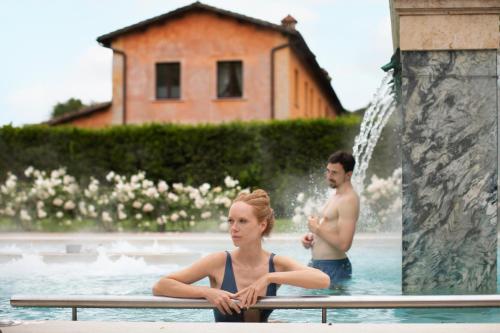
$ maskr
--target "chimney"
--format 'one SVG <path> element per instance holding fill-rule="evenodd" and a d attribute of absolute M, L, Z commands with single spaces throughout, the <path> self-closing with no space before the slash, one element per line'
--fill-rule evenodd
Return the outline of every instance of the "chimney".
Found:
<path fill-rule="evenodd" d="M 287 15 L 283 20 L 282 18 L 281 25 L 284 27 L 291 30 L 295 30 L 295 26 L 297 22 L 297 20 L 290 15 Z"/>

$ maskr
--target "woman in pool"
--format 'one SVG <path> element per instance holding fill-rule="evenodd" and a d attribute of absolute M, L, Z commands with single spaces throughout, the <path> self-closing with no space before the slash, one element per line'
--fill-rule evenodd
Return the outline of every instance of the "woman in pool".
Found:
<path fill-rule="evenodd" d="M 256 303 L 259 296 L 275 296 L 278 287 L 282 284 L 287 284 L 305 288 L 328 288 L 330 283 L 329 277 L 319 270 L 305 266 L 290 258 L 265 251 L 262 246 L 262 238 L 270 234 L 274 223 L 274 215 L 268 194 L 262 190 L 256 190 L 251 193 L 240 193 L 230 206 L 228 219 L 231 237 L 236 249 L 230 252 L 219 252 L 208 255 L 186 268 L 162 278 L 153 286 L 153 295 L 160 296 L 195 298 L 205 298 L 216 307 L 214 314 L 216 322 L 266 322 L 272 310 L 248 309 Z M 206 277 L 210 278 L 210 287 L 194 286 L 190 284 Z"/>

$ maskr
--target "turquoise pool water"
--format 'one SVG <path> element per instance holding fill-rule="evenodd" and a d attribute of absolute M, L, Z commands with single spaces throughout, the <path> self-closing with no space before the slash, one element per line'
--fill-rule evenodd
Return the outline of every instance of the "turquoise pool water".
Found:
<path fill-rule="evenodd" d="M 44 260 L 43 253 L 64 254 L 64 243 L 0 243 L 0 289 L 0 319 L 35 320 L 71 320 L 71 310 L 52 308 L 12 308 L 8 301 L 13 294 L 38 294 L 42 295 L 59 294 L 88 295 L 150 295 L 152 286 L 162 275 L 184 267 L 188 262 L 151 263 L 140 257 L 140 253 L 177 253 L 179 258 L 188 255 L 200 256 L 219 250 L 231 249 L 231 243 L 227 239 L 170 241 L 166 238 L 160 242 L 112 241 L 103 244 L 88 242 L 83 245 L 83 252 L 97 251 L 99 255 L 93 260 L 86 262 L 73 262 L 65 260 Z M 353 267 L 353 279 L 337 290 L 327 291 L 334 295 L 401 295 L 401 258 L 400 239 L 358 239 L 349 254 Z M 366 322 L 397 323 L 476 322 L 500 322 L 500 309 L 395 309 L 351 310 L 328 310 L 329 322 L 350 323 Z M 211 310 L 139 309 L 78 309 L 79 320 L 128 321 L 163 321 L 208 322 L 214 321 Z M 308 263 L 309 253 L 300 247 L 298 240 L 288 238 L 280 240 L 268 240 L 264 248 L 276 253 L 291 256 L 304 263 Z M 275 310 L 271 316 L 271 320 L 290 322 L 321 322 L 320 310 Z M 277 295 L 309 295 L 316 292 L 282 285 Z M 18 257 L 9 259 L 6 255 L 18 253 Z M 202 280 L 199 285 L 208 285 L 208 280 Z M 134 259 L 129 253 L 139 254 Z M 116 253 L 126 254 L 117 257 Z M 500 290 L 500 282 L 496 290 Z"/>

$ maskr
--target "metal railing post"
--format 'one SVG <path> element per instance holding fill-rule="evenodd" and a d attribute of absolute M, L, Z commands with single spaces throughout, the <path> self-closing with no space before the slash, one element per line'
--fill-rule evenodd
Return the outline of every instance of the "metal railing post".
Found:
<path fill-rule="evenodd" d="M 72 321 L 77 321 L 77 309 L 76 307 L 72 307 Z"/>
<path fill-rule="evenodd" d="M 322 323 L 326 323 L 327 321 L 327 310 L 326 308 L 322 308 Z"/>

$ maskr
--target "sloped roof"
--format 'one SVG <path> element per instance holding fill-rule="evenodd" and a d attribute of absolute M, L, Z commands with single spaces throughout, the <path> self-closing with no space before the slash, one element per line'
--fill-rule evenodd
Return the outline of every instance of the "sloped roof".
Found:
<path fill-rule="evenodd" d="M 89 116 L 95 113 L 100 112 L 107 111 L 111 106 L 113 102 L 104 102 L 85 107 L 77 111 L 67 113 L 51 119 L 44 124 L 51 125 L 58 125 L 66 123 L 78 118 L 84 117 L 85 116 Z"/>
<path fill-rule="evenodd" d="M 131 33 L 142 31 L 152 25 L 162 24 L 168 20 L 177 18 L 191 12 L 201 11 L 210 12 L 219 15 L 238 20 L 238 21 L 256 25 L 262 28 L 266 28 L 283 34 L 289 37 L 290 45 L 302 61 L 306 63 L 322 89 L 331 102 L 341 114 L 345 111 L 330 83 L 330 79 L 323 69 L 319 65 L 316 60 L 316 56 L 310 50 L 301 34 L 296 30 L 244 15 L 230 11 L 207 5 L 197 1 L 191 4 L 160 15 L 117 30 L 101 36 L 97 38 L 98 42 L 105 47 L 110 47 L 113 40 L 118 37 Z"/>

